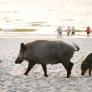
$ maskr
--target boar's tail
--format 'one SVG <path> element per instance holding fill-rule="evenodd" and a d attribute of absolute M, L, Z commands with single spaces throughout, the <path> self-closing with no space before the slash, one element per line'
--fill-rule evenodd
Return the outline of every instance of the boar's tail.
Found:
<path fill-rule="evenodd" d="M 74 43 L 73 42 L 74 47 L 74 51 L 79 51 L 80 50 L 79 46 Z"/>

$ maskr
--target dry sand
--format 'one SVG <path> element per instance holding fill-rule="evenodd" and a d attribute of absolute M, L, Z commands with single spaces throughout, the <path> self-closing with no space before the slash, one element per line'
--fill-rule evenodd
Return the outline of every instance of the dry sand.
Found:
<path fill-rule="evenodd" d="M 42 39 L 43 38 L 36 38 L 36 39 L 30 38 L 0 38 L 0 61 L 1 59 L 0 68 L 0 92 L 91 92 L 92 90 L 92 77 L 89 77 L 87 72 L 85 76 L 81 76 L 80 73 L 80 67 L 81 63 L 85 58 L 88 54 L 92 52 L 92 38 L 74 38 L 68 37 L 70 38 L 62 38 L 62 40 L 70 44 L 72 44 L 72 42 L 74 42 L 79 45 L 80 49 L 80 51 L 76 52 L 71 60 L 74 64 L 74 65 L 71 76 L 70 78 L 65 78 L 66 76 L 66 71 L 62 65 L 63 64 L 49 65 L 48 66 L 48 73 L 49 77 L 47 77 L 47 78 L 43 76 L 43 71 L 40 65 L 37 65 L 33 67 L 32 71 L 30 71 L 28 76 L 23 75 L 27 67 L 27 63 L 28 64 L 25 60 L 22 64 L 18 65 L 14 63 L 19 51 L 19 46 L 21 42 L 27 43 L 28 42 L 33 41 L 37 39 Z M 43 39 L 51 40 L 58 40 L 55 38 L 50 38 L 52 39 L 45 38 Z"/>

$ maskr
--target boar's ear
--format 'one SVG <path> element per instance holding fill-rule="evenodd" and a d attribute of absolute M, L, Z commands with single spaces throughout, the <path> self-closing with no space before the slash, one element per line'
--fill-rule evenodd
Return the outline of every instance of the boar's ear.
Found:
<path fill-rule="evenodd" d="M 20 43 L 22 44 L 20 46 L 23 51 L 26 49 L 26 45 L 25 47 L 24 43 Z"/>

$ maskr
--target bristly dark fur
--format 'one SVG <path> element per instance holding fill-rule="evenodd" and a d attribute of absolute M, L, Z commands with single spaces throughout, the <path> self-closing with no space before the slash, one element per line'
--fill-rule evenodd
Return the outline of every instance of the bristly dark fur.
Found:
<path fill-rule="evenodd" d="M 81 66 L 81 75 L 84 75 L 88 69 L 89 71 L 89 76 L 91 76 L 92 64 L 92 53 L 90 53 L 85 59 L 82 63 Z"/>
<path fill-rule="evenodd" d="M 19 63 L 19 64 L 23 62 L 23 60 L 27 60 L 29 64 L 28 63 L 28 67 L 25 73 L 23 74 L 28 75 L 28 73 L 32 68 L 35 64 L 41 64 L 44 72 L 44 76 L 48 77 L 46 76 L 48 76 L 47 73 L 47 66 L 45 65 L 49 64 L 53 64 L 62 63 L 65 68 L 67 71 L 67 78 L 71 77 L 70 76 L 73 65 L 73 63 L 69 60 L 73 57 L 74 51 L 78 51 L 79 49 L 79 48 L 76 44 L 75 47 L 72 46 L 64 42 L 60 41 L 54 41 L 40 40 L 36 40 L 36 41 L 28 43 L 27 44 L 21 43 L 20 48 L 19 56 L 17 58 L 15 62 L 15 63 Z"/>

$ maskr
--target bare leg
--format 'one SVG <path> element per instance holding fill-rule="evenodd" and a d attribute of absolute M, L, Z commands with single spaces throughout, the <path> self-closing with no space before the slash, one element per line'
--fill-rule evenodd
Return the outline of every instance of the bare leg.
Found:
<path fill-rule="evenodd" d="M 44 76 L 47 77 L 48 77 L 47 73 L 47 69 L 46 64 L 41 64 L 44 72 Z"/>
<path fill-rule="evenodd" d="M 36 63 L 31 63 L 33 64 L 29 64 L 27 69 L 25 73 L 23 74 L 28 75 L 28 73 L 32 68 L 35 64 Z"/>
<path fill-rule="evenodd" d="M 89 68 L 89 76 L 91 76 L 91 68 Z"/>

